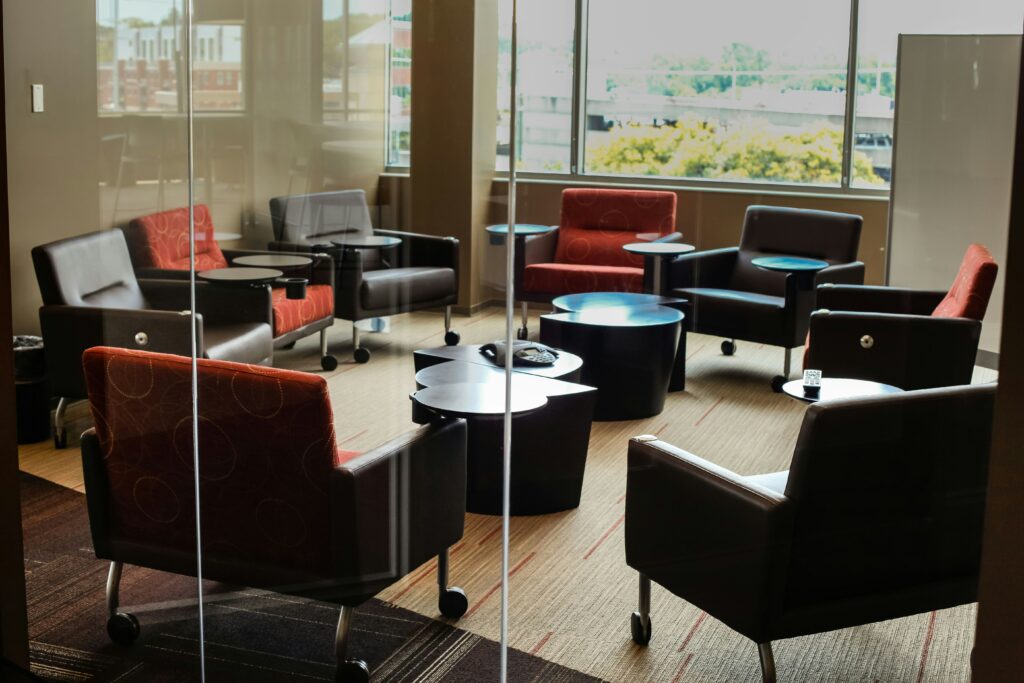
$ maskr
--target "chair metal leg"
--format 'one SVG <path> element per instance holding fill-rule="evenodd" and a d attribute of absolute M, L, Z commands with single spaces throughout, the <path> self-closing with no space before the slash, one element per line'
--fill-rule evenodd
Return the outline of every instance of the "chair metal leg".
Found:
<path fill-rule="evenodd" d="M 322 358 L 328 356 L 328 345 L 327 332 L 328 328 L 320 329 L 320 355 Z"/>
<path fill-rule="evenodd" d="M 523 340 L 527 340 L 528 338 L 529 306 L 527 301 L 520 301 L 521 313 L 521 319 L 522 325 L 517 334 L 518 339 Z"/>
<path fill-rule="evenodd" d="M 776 683 L 776 671 L 771 641 L 763 643 L 759 643 L 757 647 L 759 656 L 763 683 Z"/>
<path fill-rule="evenodd" d="M 62 396 L 59 400 L 54 416 L 54 439 L 55 447 L 59 449 L 65 448 L 67 444 L 67 433 L 65 423 L 65 418 L 67 409 L 70 402 L 67 398 Z"/>
<path fill-rule="evenodd" d="M 360 347 L 360 330 L 354 321 L 353 323 L 352 330 L 352 338 L 353 348 L 357 351 Z"/>
<path fill-rule="evenodd" d="M 631 633 L 633 641 L 639 645 L 647 645 L 651 639 L 652 631 L 652 625 L 650 615 L 651 589 L 651 582 L 650 578 L 641 573 L 639 579 L 638 610 L 631 615 Z"/>
<path fill-rule="evenodd" d="M 443 616 L 453 619 L 457 619 L 464 615 L 468 608 L 468 600 L 463 590 L 457 587 L 449 587 L 449 549 L 445 548 L 438 556 L 437 574 L 438 594 L 438 607 Z"/>
<path fill-rule="evenodd" d="M 346 658 L 348 643 L 353 617 L 355 612 L 355 608 L 342 605 L 336 629 L 335 642 L 335 653 L 338 663 L 344 662 Z"/>
<path fill-rule="evenodd" d="M 451 329 L 451 318 L 452 316 L 451 305 L 447 305 L 445 308 L 445 312 L 444 325 L 445 333 L 448 333 Z"/>
<path fill-rule="evenodd" d="M 119 561 L 112 561 L 110 564 L 106 586 L 106 605 L 108 613 L 108 617 L 113 617 L 118 613 L 119 601 L 119 586 L 123 569 L 123 563 Z"/>
<path fill-rule="evenodd" d="M 784 364 L 783 375 L 787 381 L 790 377 L 791 367 L 791 349 L 787 347 L 784 347 Z"/>

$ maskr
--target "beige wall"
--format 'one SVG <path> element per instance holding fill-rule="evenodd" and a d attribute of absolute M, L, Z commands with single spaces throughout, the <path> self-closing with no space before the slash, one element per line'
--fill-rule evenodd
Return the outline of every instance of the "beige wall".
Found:
<path fill-rule="evenodd" d="M 97 163 L 98 145 L 95 84 L 95 10 L 94 3 L 62 0 L 33 0 L 3 3 L 8 167 L 13 325 L 16 334 L 38 331 L 37 311 L 40 301 L 30 257 L 31 246 L 94 229 L 99 211 L 97 191 Z M 32 82 L 45 84 L 46 112 L 32 115 L 29 95 Z"/>
<path fill-rule="evenodd" d="M 18 0 L 4 3 L 9 183 L 11 199 L 11 252 L 14 331 L 22 333 L 38 332 L 39 295 L 29 254 L 34 245 L 126 223 L 136 216 L 187 205 L 186 127 L 183 115 L 168 113 L 99 116 L 97 112 L 96 11 L 92 0 Z M 382 31 L 378 42 L 367 41 L 366 35 L 345 50 L 340 73 L 327 75 L 350 85 L 349 107 L 325 112 L 322 102 L 323 65 L 322 0 L 195 0 L 197 17 L 242 23 L 245 31 L 244 112 L 195 115 L 196 201 L 210 205 L 217 231 L 243 233 L 242 246 L 263 247 L 272 236 L 267 203 L 272 196 L 335 189 L 364 188 L 374 204 L 378 178 L 384 167 L 387 50 Z M 29 83 L 45 84 L 47 112 L 30 114 Z M 363 11 L 385 18 L 387 0 L 374 0 L 362 3 Z M 350 39 L 366 25 L 345 22 L 342 34 Z"/>

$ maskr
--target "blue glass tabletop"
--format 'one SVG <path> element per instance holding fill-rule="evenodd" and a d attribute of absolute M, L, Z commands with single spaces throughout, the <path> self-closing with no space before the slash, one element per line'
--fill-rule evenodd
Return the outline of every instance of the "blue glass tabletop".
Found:
<path fill-rule="evenodd" d="M 828 262 L 821 260 L 808 258 L 788 256 L 778 256 L 774 257 L 760 257 L 752 259 L 751 263 L 756 266 L 764 269 L 771 270 L 789 272 L 797 272 L 816 271 L 821 270 L 829 266 Z"/>
<path fill-rule="evenodd" d="M 648 306 L 655 305 L 669 305 L 685 303 L 683 299 L 643 293 L 617 292 L 588 292 L 559 296 L 552 301 L 553 307 L 560 311 L 569 312 L 614 307 Z"/>
<path fill-rule="evenodd" d="M 590 308 L 580 311 L 545 314 L 542 318 L 582 325 L 589 325 L 603 327 L 639 327 L 675 324 L 683 320 L 684 315 L 678 310 L 658 305 L 641 306 Z"/>
<path fill-rule="evenodd" d="M 542 234 L 553 231 L 555 226 L 534 224 L 516 224 L 514 230 L 513 234 L 517 236 Z M 493 235 L 508 235 L 508 224 L 491 225 L 486 227 L 486 231 Z"/>

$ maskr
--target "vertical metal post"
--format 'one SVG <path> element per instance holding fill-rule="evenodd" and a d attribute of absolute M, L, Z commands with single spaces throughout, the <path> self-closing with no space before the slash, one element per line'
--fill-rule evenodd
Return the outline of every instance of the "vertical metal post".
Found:
<path fill-rule="evenodd" d="M 517 134 L 517 68 L 518 46 L 517 40 L 518 18 L 518 0 L 512 0 L 512 17 L 510 73 L 510 147 L 508 198 L 508 219 L 506 245 L 506 349 L 512 349 L 514 341 L 513 335 L 515 298 L 513 273 L 515 260 L 516 188 Z M 505 410 L 503 418 L 502 487 L 502 552 L 501 575 L 500 638 L 500 683 L 506 683 L 508 674 L 509 566 L 510 486 L 511 460 L 511 416 L 512 394 L 513 354 L 506 352 L 505 373 Z"/>
<path fill-rule="evenodd" d="M 841 174 L 841 189 L 848 189 L 852 181 L 853 167 L 854 127 L 856 111 L 857 68 L 858 44 L 859 0 L 850 0 L 850 24 L 845 108 Z"/>
<path fill-rule="evenodd" d="M 589 0 L 575 0 L 574 48 L 573 67 L 573 90 L 570 139 L 570 174 L 575 176 L 582 172 L 585 164 L 584 139 L 586 127 L 586 94 L 587 35 Z"/>
<path fill-rule="evenodd" d="M 111 561 L 109 569 L 106 587 L 106 605 L 108 613 L 108 617 L 112 617 L 116 615 L 119 607 L 119 586 L 122 574 L 123 567 L 123 563 L 119 561 Z"/>
<path fill-rule="evenodd" d="M 195 179 L 193 95 L 193 53 L 192 49 L 193 31 L 193 0 L 185 0 L 185 82 L 188 208 L 189 218 L 189 262 L 191 345 L 192 438 L 195 508 L 197 605 L 198 609 L 200 681 L 205 683 L 205 643 L 200 499 L 200 471 L 198 437 L 198 369 L 197 356 L 200 351 L 198 347 L 198 334 L 196 314 L 195 221 Z"/>

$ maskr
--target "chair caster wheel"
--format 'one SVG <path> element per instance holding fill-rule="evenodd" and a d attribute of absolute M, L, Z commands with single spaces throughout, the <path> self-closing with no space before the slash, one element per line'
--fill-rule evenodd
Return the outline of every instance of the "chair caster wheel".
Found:
<path fill-rule="evenodd" d="M 721 348 L 722 354 L 726 356 L 733 356 L 736 350 L 736 345 L 734 341 L 726 340 L 721 343 Z"/>
<path fill-rule="evenodd" d="M 457 587 L 452 587 L 444 590 L 439 596 L 438 606 L 441 614 L 447 618 L 453 619 L 457 619 L 464 615 L 468 608 L 468 600 L 463 590 Z"/>
<path fill-rule="evenodd" d="M 632 639 L 637 645 L 645 646 L 649 644 L 652 634 L 652 627 L 650 617 L 646 621 L 646 625 L 639 612 L 633 612 L 631 616 L 631 631 Z"/>
<path fill-rule="evenodd" d="M 328 371 L 332 371 L 336 369 L 338 365 L 337 358 L 332 355 L 328 355 L 321 358 L 321 366 L 323 370 Z"/>
<path fill-rule="evenodd" d="M 293 341 L 279 348 L 282 350 L 293 350 L 297 342 Z"/>
<path fill-rule="evenodd" d="M 67 434 L 66 430 L 54 431 L 54 445 L 55 449 L 65 449 L 67 446 Z"/>
<path fill-rule="evenodd" d="M 783 385 L 787 382 L 787 378 L 780 375 L 772 377 L 771 383 L 771 387 L 774 392 L 779 393 L 782 391 Z"/>
<path fill-rule="evenodd" d="M 107 624 L 107 632 L 112 641 L 120 645 L 129 646 L 137 639 L 140 634 L 141 630 L 140 624 L 135 616 L 131 614 L 119 612 L 109 618 Z"/>
<path fill-rule="evenodd" d="M 523 327 L 518 329 L 517 336 L 519 340 L 528 340 L 528 328 Z"/>
<path fill-rule="evenodd" d="M 335 678 L 335 683 L 368 683 L 370 679 L 370 674 L 367 664 L 361 660 L 354 659 L 350 659 L 339 663 L 336 671 Z"/>
<path fill-rule="evenodd" d="M 446 332 L 444 338 L 445 344 L 448 346 L 455 346 L 459 344 L 461 340 L 461 336 L 458 332 L 449 330 L 451 331 Z"/>
<path fill-rule="evenodd" d="M 354 351 L 354 358 L 356 362 L 362 364 L 368 362 L 370 358 L 370 351 L 364 347 L 360 347 Z"/>

